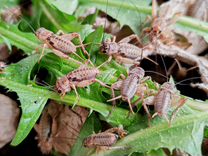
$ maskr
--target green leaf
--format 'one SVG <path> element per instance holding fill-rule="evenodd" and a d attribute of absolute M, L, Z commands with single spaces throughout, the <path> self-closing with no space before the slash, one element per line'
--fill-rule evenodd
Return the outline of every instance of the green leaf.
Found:
<path fill-rule="evenodd" d="M 73 14 L 73 13 L 76 9 L 78 5 L 78 0 L 69 0 L 71 1 L 67 0 L 57 0 L 59 1 L 53 0 L 48 0 L 47 2 L 53 5 L 58 9 L 63 12 L 70 15 Z"/>
<path fill-rule="evenodd" d="M 112 17 L 117 20 L 118 20 L 121 26 L 126 25 L 130 26 L 135 33 L 139 33 L 140 32 L 139 27 L 140 29 L 140 24 L 143 23 L 146 17 L 145 13 L 151 13 L 150 10 L 145 7 L 146 6 L 148 6 L 148 1 L 138 0 L 133 0 L 129 1 L 123 0 L 116 0 L 112 1 L 106 0 L 89 0 L 87 1 L 83 0 L 79 0 L 81 8 L 82 6 L 90 8 L 91 7 L 95 7 L 105 12 Z"/>
<path fill-rule="evenodd" d="M 1 74 L 0 79 L 0 84 L 8 88 L 12 91 L 16 92 L 20 100 L 22 113 L 18 128 L 15 136 L 11 144 L 13 145 L 17 145 L 23 141 L 27 136 L 39 117 L 48 99 L 47 97 L 43 96 L 41 92 L 36 92 L 32 94 L 29 91 L 15 85 L 17 83 L 21 83 L 25 85 L 29 85 L 28 84 L 30 77 L 31 72 L 33 68 L 37 62 L 40 56 L 40 55 L 36 54 L 26 58 L 19 62 L 15 64 L 13 64 L 9 66 L 4 70 L 4 74 Z M 7 84 L 5 82 L 6 80 Z"/>
<path fill-rule="evenodd" d="M 208 42 L 208 23 L 206 22 L 201 21 L 197 19 L 195 19 L 188 17 L 180 17 L 177 22 L 176 25 L 178 27 L 186 31 L 191 31 L 196 33 L 201 36 L 203 36 L 206 41 Z"/>
<path fill-rule="evenodd" d="M 39 5 L 39 9 L 41 9 L 43 13 L 43 14 L 41 17 L 41 26 L 53 31 L 54 32 L 56 33 L 59 30 L 61 30 L 65 32 L 65 33 L 72 32 L 79 32 L 85 36 L 91 32 L 92 32 L 92 26 L 86 25 L 81 25 L 81 24 L 77 22 L 76 18 L 72 15 L 66 14 L 57 9 L 52 5 L 50 5 L 43 0 L 38 0 L 39 3 L 36 3 Z M 48 22 L 44 22 L 46 21 L 47 18 L 48 20 Z M 58 0 L 57 3 L 59 2 Z M 70 2 L 72 1 L 67 1 Z M 49 2 L 48 0 L 47 2 Z"/>
<path fill-rule="evenodd" d="M 12 7 L 17 6 L 17 5 L 19 1 L 20 0 L 1 0 L 0 11 L 5 10 L 7 8 L 8 8 Z"/>
<path fill-rule="evenodd" d="M 29 55 L 33 53 L 34 50 L 38 47 L 40 42 L 34 34 L 30 33 L 26 33 L 19 30 L 17 25 L 10 25 L 6 24 L 1 21 L 0 22 L 0 35 L 4 36 L 7 40 L 8 39 L 11 44 L 21 49 L 27 54 Z"/>
<path fill-rule="evenodd" d="M 22 114 L 17 131 L 15 136 L 11 143 L 11 145 L 15 146 L 21 143 L 27 136 L 31 130 L 41 114 L 44 107 L 48 99 L 49 98 L 45 97 L 40 93 L 38 93 L 38 92 L 32 95 L 29 95 L 28 91 L 21 88 L 17 88 L 16 86 L 12 87 L 10 85 L 9 89 L 15 92 L 17 92 L 17 94 L 21 103 Z"/>
<path fill-rule="evenodd" d="M 142 153 L 135 152 L 131 154 L 129 155 L 131 156 L 167 156 L 167 155 L 162 148 L 161 149 L 149 151 L 150 152 Z"/>
<path fill-rule="evenodd" d="M 184 106 L 180 111 L 176 118 L 169 128 L 167 121 L 161 122 L 162 119 L 156 118 L 151 128 L 141 129 L 135 132 L 130 134 L 126 137 L 118 142 L 115 146 L 121 146 L 125 148 L 125 150 L 118 150 L 114 149 L 99 154 L 104 156 L 111 155 L 124 155 L 130 153 L 136 152 L 143 153 L 152 150 L 156 150 L 160 148 L 167 148 L 171 150 L 171 151 L 176 148 L 180 149 L 187 152 L 192 155 L 201 155 L 201 145 L 203 137 L 203 133 L 205 125 L 207 125 L 208 115 L 208 111 L 200 112 L 190 108 L 190 106 Z M 194 101 L 189 99 L 186 104 L 187 105 L 191 104 L 196 106 L 199 105 L 206 105 L 201 102 Z"/>
<path fill-rule="evenodd" d="M 31 80 L 30 79 L 31 72 L 33 68 L 38 61 L 40 57 L 40 55 L 38 54 L 33 54 L 35 55 L 31 55 L 31 57 L 28 57 L 15 64 L 12 64 L 5 68 L 4 73 L 3 75 L 2 73 L 0 77 L 17 82 L 19 82 L 25 84 L 29 84 L 27 83 Z"/>
<path fill-rule="evenodd" d="M 76 98 L 75 94 L 73 93 L 62 98 L 56 93 L 49 91 L 46 88 L 35 85 L 34 87 L 30 81 L 31 71 L 39 59 L 39 55 L 38 54 L 32 55 L 26 58 L 15 64 L 10 65 L 5 69 L 4 74 L 0 74 L 0 85 L 5 87 L 12 91 L 16 92 L 19 98 L 21 104 L 22 114 L 21 118 L 16 135 L 12 142 L 12 145 L 17 145 L 22 142 L 29 133 L 32 128 L 39 117 L 48 99 L 52 99 L 58 101 L 63 102 L 72 106 Z M 102 116 L 107 117 L 109 113 L 112 109 L 112 106 L 111 106 L 99 101 L 103 101 L 98 99 L 99 97 L 103 99 L 101 92 L 97 92 L 93 87 L 98 87 L 97 90 L 101 87 L 97 84 L 93 84 L 88 93 L 87 93 L 85 89 L 80 89 L 78 90 L 81 96 L 81 98 L 78 105 L 89 108 L 90 109 L 99 112 Z M 117 108 L 107 120 L 110 123 L 117 125 L 121 124 L 125 126 L 132 124 L 136 122 L 139 116 L 137 115 L 132 115 L 128 120 L 124 120 L 128 114 L 128 111 L 121 108 Z M 57 56 L 51 55 L 55 58 L 50 57 L 49 61 L 53 61 L 54 58 L 59 59 Z M 46 60 L 48 57 L 43 58 Z M 107 80 L 110 81 L 109 77 Z M 64 61 L 68 63 L 65 59 Z"/>

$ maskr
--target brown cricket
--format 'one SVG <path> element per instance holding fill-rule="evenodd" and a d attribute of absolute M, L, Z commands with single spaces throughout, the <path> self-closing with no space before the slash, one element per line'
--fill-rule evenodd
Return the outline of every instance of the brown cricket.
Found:
<path fill-rule="evenodd" d="M 161 117 L 167 120 L 170 126 L 172 121 L 179 109 L 181 107 L 185 104 L 186 100 L 185 98 L 180 98 L 180 100 L 178 102 L 177 106 L 172 113 L 170 120 L 168 117 L 168 113 L 170 110 L 171 106 L 173 103 L 173 97 L 175 97 L 176 96 L 175 91 L 175 87 L 172 83 L 168 82 L 165 82 L 161 87 L 158 92 L 155 96 L 150 96 L 143 100 L 143 106 L 147 108 L 146 105 L 154 105 L 154 107 L 155 113 L 151 116 L 148 110 L 149 109 L 145 109 L 146 113 L 148 114 L 149 120 L 154 117 L 157 116 Z"/>
<path fill-rule="evenodd" d="M 112 128 L 100 133 L 94 134 L 91 135 L 84 139 L 83 142 L 84 147 L 91 148 L 110 149 L 117 148 L 124 148 L 122 147 L 110 147 L 112 146 L 120 139 L 126 136 L 127 134 L 127 132 L 121 128 L 115 127 L 116 128 Z"/>
<path fill-rule="evenodd" d="M 111 88 L 103 82 L 99 80 L 96 78 L 99 73 L 100 73 L 99 69 L 102 65 L 106 64 L 104 63 L 97 67 L 89 67 L 85 65 L 84 65 L 77 69 L 69 73 L 65 76 L 62 77 L 56 81 L 56 85 L 55 89 L 63 96 L 68 92 L 69 92 L 73 89 L 74 90 L 78 101 L 79 101 L 79 95 L 76 88 L 82 88 L 90 85 L 96 82 L 97 82 L 102 86 L 109 88 Z"/>
<path fill-rule="evenodd" d="M 131 100 L 134 96 L 137 91 L 137 89 L 139 85 L 144 77 L 145 71 L 140 67 L 133 67 L 135 68 L 131 69 L 129 73 L 127 78 L 123 80 L 117 82 L 112 85 L 111 87 L 114 97 L 114 89 L 119 90 L 120 90 L 121 93 L 122 94 L 112 99 L 108 100 L 109 101 L 113 101 L 117 99 L 122 98 L 122 100 L 127 101 L 129 105 L 130 109 L 130 112 L 134 113 L 133 112 L 132 106 L 131 104 Z"/>
<path fill-rule="evenodd" d="M 76 55 L 77 48 L 81 48 L 84 53 L 88 56 L 88 59 L 90 59 L 90 55 L 88 53 L 85 49 L 84 44 L 83 44 L 80 36 L 78 33 L 64 34 L 61 32 L 60 31 L 56 34 L 44 28 L 39 28 L 35 33 L 38 39 L 42 41 L 44 43 L 41 56 L 40 59 L 41 59 L 44 53 L 44 49 L 48 47 L 48 48 L 52 49 L 54 53 L 58 56 L 62 58 L 65 58 L 75 62 L 81 64 L 80 62 L 73 59 L 67 55 L 72 53 L 78 57 L 83 60 L 77 53 Z M 80 43 L 80 45 L 73 45 L 75 44 L 71 42 L 74 38 L 78 38 Z"/>
<path fill-rule="evenodd" d="M 137 35 L 134 34 L 124 38 L 117 43 L 115 38 L 114 36 L 112 40 L 113 41 L 109 40 L 104 41 L 102 45 L 101 50 L 103 53 L 108 55 L 109 57 L 108 61 L 109 61 L 113 58 L 115 58 L 118 63 L 125 64 L 132 64 L 139 65 L 141 60 L 145 58 L 156 64 L 158 64 L 144 55 L 148 55 L 147 56 L 150 54 L 151 50 L 149 47 L 142 48 L 142 46 L 140 47 L 130 43 L 132 40 L 136 40 L 139 45 L 141 45 L 140 39 L 139 39 Z M 144 50 L 144 54 L 143 56 L 143 52 Z"/>

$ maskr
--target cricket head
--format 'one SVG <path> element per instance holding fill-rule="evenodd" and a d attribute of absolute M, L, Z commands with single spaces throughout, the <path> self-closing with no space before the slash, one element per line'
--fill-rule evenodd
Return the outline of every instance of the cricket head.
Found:
<path fill-rule="evenodd" d="M 170 82 L 167 82 L 163 83 L 164 84 L 160 87 L 163 89 L 171 91 L 174 91 L 175 87 L 174 84 L 173 84 Z"/>
<path fill-rule="evenodd" d="M 145 73 L 144 69 L 140 67 L 139 67 L 135 66 L 137 67 L 132 68 L 129 73 L 129 75 L 133 74 L 137 76 L 139 78 L 137 79 L 142 79 L 144 77 Z"/>
<path fill-rule="evenodd" d="M 116 42 L 112 42 L 108 40 L 107 40 L 103 42 L 101 48 L 101 52 L 105 54 L 110 55 L 117 53 L 118 53 L 118 46 Z"/>
<path fill-rule="evenodd" d="M 35 34 L 36 34 L 37 38 L 41 40 L 42 41 L 44 41 L 54 33 L 42 27 L 38 29 Z"/>
<path fill-rule="evenodd" d="M 71 86 L 69 81 L 67 77 L 65 76 L 61 78 L 56 81 L 56 84 L 55 88 L 60 95 L 64 96 L 66 93 L 71 91 Z"/>
<path fill-rule="evenodd" d="M 86 138 L 83 140 L 83 146 L 87 148 L 92 148 L 96 145 L 94 145 L 94 141 L 93 137 L 90 136 Z"/>

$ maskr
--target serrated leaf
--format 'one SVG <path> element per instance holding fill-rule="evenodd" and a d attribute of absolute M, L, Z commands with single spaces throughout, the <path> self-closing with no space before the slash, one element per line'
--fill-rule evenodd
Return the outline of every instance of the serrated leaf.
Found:
<path fill-rule="evenodd" d="M 33 68 L 38 61 L 40 57 L 40 55 L 39 54 L 35 54 L 30 57 L 28 57 L 15 64 L 13 64 L 9 65 L 6 69 L 5 67 L 4 74 L 3 74 L 0 76 L 9 80 L 16 81 L 14 82 L 19 82 L 24 84 L 28 84 L 28 83 L 30 79 L 30 75 Z"/>
<path fill-rule="evenodd" d="M 22 113 L 18 128 L 15 136 L 11 144 L 15 146 L 22 142 L 27 136 L 39 117 L 48 99 L 48 98 L 43 96 L 42 93 L 37 92 L 33 94 L 22 88 L 15 85 L 17 82 L 22 84 L 27 85 L 30 79 L 30 77 L 31 71 L 37 62 L 40 56 L 40 55 L 36 54 L 26 58 L 19 62 L 15 64 L 13 64 L 9 66 L 4 70 L 4 74 L 1 74 L 0 79 L 0 84 L 7 87 L 10 91 L 12 91 L 16 92 L 20 100 Z"/>
<path fill-rule="evenodd" d="M 135 33 L 139 34 L 140 30 L 139 31 L 141 23 L 143 23 L 146 17 L 147 16 L 143 13 L 151 13 L 150 10 L 145 8 L 146 5 L 147 7 L 149 3 L 148 1 L 138 0 L 133 0 L 129 1 L 123 0 L 116 0 L 112 1 L 106 0 L 89 0 L 87 1 L 83 0 L 79 0 L 80 4 L 80 6 L 95 7 L 105 12 L 112 17 L 117 20 L 118 20 L 121 26 L 126 25 L 130 26 Z"/>
<path fill-rule="evenodd" d="M 19 89 L 15 87 L 14 88 L 10 87 L 9 88 L 9 89 L 15 92 L 17 92 L 17 94 L 21 103 L 22 116 L 21 117 L 17 131 L 15 136 L 11 143 L 11 145 L 15 146 L 21 143 L 27 136 L 31 130 L 34 126 L 36 122 L 41 114 L 44 107 L 48 99 L 47 97 L 43 97 L 42 94 L 38 93 L 31 95 L 28 94 L 27 90 L 22 90 L 20 87 Z"/>
<path fill-rule="evenodd" d="M 63 12 L 70 15 L 73 14 L 73 13 L 76 9 L 78 5 L 78 0 L 69 0 L 71 1 L 67 0 L 57 0 L 59 1 L 54 0 L 51 0 L 47 1 L 47 2 L 53 5 L 58 9 Z"/>
<path fill-rule="evenodd" d="M 27 33 L 23 32 L 18 29 L 18 25 L 10 25 L 6 24 L 1 21 L 0 22 L 0 35 L 4 36 L 7 40 L 8 39 L 11 44 L 21 49 L 27 54 L 29 55 L 38 47 L 40 42 L 35 35 L 31 33 Z"/>
<path fill-rule="evenodd" d="M 119 150 L 113 149 L 99 154 L 105 156 L 110 155 L 124 155 L 129 153 L 136 152 L 143 153 L 152 150 L 156 150 L 160 148 L 167 148 L 171 150 L 171 151 L 176 148 L 183 150 L 192 155 L 201 155 L 201 145 L 203 137 L 204 126 L 207 125 L 208 115 L 208 111 L 203 112 L 199 112 L 190 108 L 191 107 L 187 106 L 181 109 L 180 114 L 174 121 L 169 128 L 167 121 L 162 122 L 158 119 L 150 128 L 142 129 L 130 134 L 126 137 L 118 142 L 115 146 L 119 146 L 124 147 L 125 150 Z M 202 102 L 193 101 L 189 99 L 186 105 L 189 105 L 190 102 L 195 105 L 202 105 Z"/>
<path fill-rule="evenodd" d="M 40 0 L 37 1 L 40 3 L 37 3 L 42 11 L 43 13 L 43 15 L 41 17 L 41 23 L 44 25 L 40 25 L 56 33 L 59 30 L 61 30 L 66 33 L 71 32 L 81 32 L 81 34 L 84 34 L 85 36 L 88 31 L 88 33 L 92 32 L 92 27 L 88 25 L 82 25 L 76 20 L 75 16 L 67 14 L 64 13 L 52 6 L 47 3 L 48 1 L 50 4 L 50 1 Z M 46 23 L 45 21 L 47 18 L 48 22 Z M 84 30 L 85 32 L 85 34 L 83 32 Z M 58 0 L 57 3 L 59 2 Z M 72 1 L 67 1 L 70 2 Z"/>
<path fill-rule="evenodd" d="M 180 28 L 180 29 L 184 29 L 186 31 L 191 31 L 196 33 L 201 36 L 203 36 L 206 41 L 208 42 L 208 23 L 206 22 L 200 21 L 200 20 L 188 17 L 180 17 L 177 21 L 176 26 Z"/>

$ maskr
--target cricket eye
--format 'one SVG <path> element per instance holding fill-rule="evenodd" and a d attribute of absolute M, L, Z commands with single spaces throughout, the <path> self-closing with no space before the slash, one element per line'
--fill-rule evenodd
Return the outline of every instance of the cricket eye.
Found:
<path fill-rule="evenodd" d="M 117 134 L 115 134 L 116 139 L 119 139 L 119 135 Z"/>
<path fill-rule="evenodd" d="M 62 90 L 58 89 L 58 92 L 59 94 L 62 93 Z"/>

